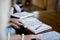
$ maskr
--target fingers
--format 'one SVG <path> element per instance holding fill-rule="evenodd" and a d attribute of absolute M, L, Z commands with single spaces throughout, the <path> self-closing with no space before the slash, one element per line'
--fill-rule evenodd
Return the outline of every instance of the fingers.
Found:
<path fill-rule="evenodd" d="M 11 23 L 9 24 L 15 28 L 19 29 L 20 27 L 17 25 L 13 23 Z"/>
<path fill-rule="evenodd" d="M 19 24 L 20 23 L 24 25 L 23 21 L 21 20 L 19 20 Z"/>
<path fill-rule="evenodd" d="M 23 25 L 22 21 L 18 19 L 14 18 L 11 18 L 11 22 L 16 24 L 20 26 L 21 25 Z"/>
<path fill-rule="evenodd" d="M 19 26 L 24 24 L 21 24 L 23 23 L 18 22 L 12 22 L 17 25 Z"/>
<path fill-rule="evenodd" d="M 24 25 L 22 21 L 18 19 L 14 18 L 11 18 L 10 23 L 13 27 L 14 25 L 14 28 L 20 28 L 20 25 Z"/>

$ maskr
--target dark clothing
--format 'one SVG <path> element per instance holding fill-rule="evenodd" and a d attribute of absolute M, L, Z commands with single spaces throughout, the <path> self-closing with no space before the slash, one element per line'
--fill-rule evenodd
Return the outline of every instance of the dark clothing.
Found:
<path fill-rule="evenodd" d="M 16 9 L 14 8 L 13 14 L 17 13 Z"/>

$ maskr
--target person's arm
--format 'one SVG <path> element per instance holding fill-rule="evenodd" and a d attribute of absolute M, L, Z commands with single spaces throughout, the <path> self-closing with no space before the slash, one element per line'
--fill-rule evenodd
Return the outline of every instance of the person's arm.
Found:
<path fill-rule="evenodd" d="M 16 4 L 14 4 L 14 8 L 15 8 L 17 12 L 21 12 L 21 11 L 20 7 Z"/>

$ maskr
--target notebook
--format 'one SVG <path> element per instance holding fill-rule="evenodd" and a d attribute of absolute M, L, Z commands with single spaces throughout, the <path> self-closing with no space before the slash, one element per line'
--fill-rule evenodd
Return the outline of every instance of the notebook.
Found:
<path fill-rule="evenodd" d="M 34 14 L 27 12 L 22 12 L 18 13 L 12 14 L 13 16 L 21 18 L 25 18 L 29 17 L 34 16 Z"/>
<path fill-rule="evenodd" d="M 51 31 L 52 32 L 42 33 L 44 34 L 39 34 L 36 36 L 43 39 L 41 40 L 60 40 L 60 33 L 59 33 L 55 31 Z"/>
<path fill-rule="evenodd" d="M 42 32 L 46 30 L 52 29 L 52 27 L 48 25 L 43 23 L 37 19 L 33 17 L 30 17 L 28 18 L 19 19 L 22 20 L 23 24 L 24 22 L 24 27 L 28 29 L 32 32 L 36 34 Z"/>

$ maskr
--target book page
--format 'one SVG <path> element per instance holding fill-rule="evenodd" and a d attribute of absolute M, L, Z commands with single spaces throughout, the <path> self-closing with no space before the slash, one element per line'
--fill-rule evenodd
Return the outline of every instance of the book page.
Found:
<path fill-rule="evenodd" d="M 25 27 L 31 31 L 36 34 L 43 31 L 50 29 L 51 29 L 51 27 L 43 23 L 37 19 L 32 17 L 30 17 L 28 18 L 19 19 L 22 20 L 23 24 L 24 22 Z"/>
<path fill-rule="evenodd" d="M 21 12 L 19 13 L 11 14 L 16 17 L 23 18 L 29 17 L 35 15 L 28 12 Z"/>
<path fill-rule="evenodd" d="M 59 33 L 55 31 L 51 31 L 51 32 L 44 33 L 42 34 L 38 34 L 37 37 L 41 37 L 42 39 L 43 40 L 60 40 L 60 33 Z"/>

